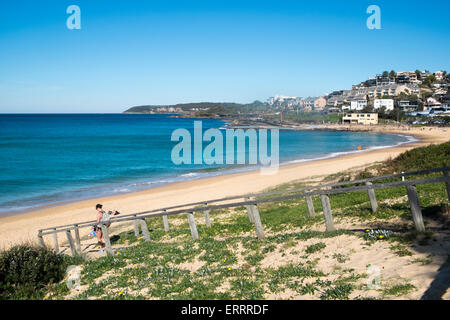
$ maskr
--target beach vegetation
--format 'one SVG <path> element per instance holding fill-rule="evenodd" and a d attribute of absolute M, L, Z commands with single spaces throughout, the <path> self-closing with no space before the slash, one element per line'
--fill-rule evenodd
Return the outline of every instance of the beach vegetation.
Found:
<path fill-rule="evenodd" d="M 349 299 L 349 294 L 353 291 L 354 287 L 350 284 L 340 284 L 342 285 L 337 285 L 324 290 L 320 297 L 323 300 L 345 300 Z"/>
<path fill-rule="evenodd" d="M 82 261 L 80 257 L 70 257 L 56 254 L 52 249 L 47 248 L 37 247 L 31 244 L 20 244 L 0 252 L 0 299 L 34 299 L 44 297 L 46 288 L 61 281 L 65 277 L 66 268 L 70 265 L 81 263 Z"/>
<path fill-rule="evenodd" d="M 417 287 L 409 283 L 405 283 L 403 284 L 396 284 L 386 288 L 383 291 L 383 295 L 386 296 L 399 296 L 407 294 Z"/>
<path fill-rule="evenodd" d="M 394 158 L 383 163 L 380 168 L 380 173 L 397 173 L 422 170 L 450 166 L 450 142 L 439 144 L 416 148 L 407 151 Z"/>
<path fill-rule="evenodd" d="M 318 242 L 318 243 L 311 245 L 307 246 L 305 250 L 306 253 L 314 253 L 319 251 L 325 248 L 326 246 L 326 244 L 322 242 Z"/>

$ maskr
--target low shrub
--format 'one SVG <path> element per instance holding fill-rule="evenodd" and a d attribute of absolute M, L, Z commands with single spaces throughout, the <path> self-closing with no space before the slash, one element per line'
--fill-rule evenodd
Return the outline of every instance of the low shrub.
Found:
<path fill-rule="evenodd" d="M 59 282 L 64 278 L 66 268 L 69 264 L 73 263 L 73 259 L 59 255 L 49 248 L 42 248 L 27 244 L 21 244 L 4 251 L 0 252 L 0 299 L 40 299 L 44 294 L 43 289 L 48 285 Z"/>
<path fill-rule="evenodd" d="M 410 171 L 423 170 L 448 166 L 450 166 L 450 142 L 446 142 L 438 145 L 430 145 L 425 147 L 421 147 L 409 150 L 397 156 L 396 158 L 386 161 L 382 164 L 380 172 L 383 174 L 406 172 Z"/>

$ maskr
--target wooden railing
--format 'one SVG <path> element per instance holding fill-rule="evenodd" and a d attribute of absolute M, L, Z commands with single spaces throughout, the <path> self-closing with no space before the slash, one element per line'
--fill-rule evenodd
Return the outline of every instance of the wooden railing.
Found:
<path fill-rule="evenodd" d="M 139 225 L 141 226 L 142 234 L 146 241 L 150 241 L 150 236 L 145 219 L 162 217 L 165 231 L 169 232 L 170 228 L 167 216 L 186 214 L 190 228 L 192 237 L 195 240 L 199 238 L 194 216 L 194 212 L 203 212 L 206 226 L 210 227 L 209 212 L 213 210 L 245 206 L 247 211 L 250 222 L 254 224 L 258 239 L 264 239 L 264 230 L 259 216 L 258 204 L 296 199 L 305 197 L 310 218 L 315 216 L 315 211 L 312 200 L 312 196 L 320 196 L 327 231 L 333 231 L 334 227 L 329 194 L 340 194 L 359 191 L 367 191 L 372 211 L 376 212 L 378 208 L 375 192 L 376 189 L 383 189 L 395 187 L 405 187 L 408 197 L 415 226 L 418 231 L 425 231 L 416 185 L 438 183 L 445 183 L 448 197 L 450 202 L 450 167 L 439 168 L 357 180 L 311 186 L 290 190 L 275 191 L 263 193 L 256 193 L 210 200 L 202 202 L 196 202 L 114 217 L 111 218 L 111 223 L 133 221 L 135 236 L 140 236 Z M 53 235 L 55 252 L 59 252 L 58 233 L 65 233 L 73 256 L 81 253 L 80 229 L 91 227 L 98 224 L 95 220 L 66 225 L 38 230 L 38 241 L 41 246 L 45 245 L 43 237 L 47 235 Z M 113 253 L 110 241 L 108 228 L 102 224 L 102 230 L 105 241 L 106 250 L 109 254 Z M 443 176 L 412 180 L 405 180 L 404 177 L 441 172 Z M 372 183 L 376 181 L 396 179 L 402 177 L 402 181 L 379 183 Z M 240 199 L 242 200 L 229 203 L 215 204 Z M 71 236 L 73 230 L 75 239 Z"/>

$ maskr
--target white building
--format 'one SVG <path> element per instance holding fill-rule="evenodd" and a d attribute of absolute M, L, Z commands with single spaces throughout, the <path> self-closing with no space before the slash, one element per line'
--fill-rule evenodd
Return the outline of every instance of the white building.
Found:
<path fill-rule="evenodd" d="M 444 71 L 436 71 L 435 73 L 434 71 L 434 76 L 435 76 L 437 80 L 442 80 L 444 77 Z"/>
<path fill-rule="evenodd" d="M 425 105 L 427 110 L 431 108 L 438 108 L 442 107 L 442 103 L 435 99 L 436 98 L 430 97 L 429 97 L 424 104 Z"/>
<path fill-rule="evenodd" d="M 353 100 L 355 101 L 351 101 L 351 110 L 355 110 L 358 111 L 363 110 L 366 106 L 367 108 L 367 100 Z"/>
<path fill-rule="evenodd" d="M 394 109 L 394 100 L 392 99 L 375 99 L 374 102 L 374 109 L 377 110 L 383 108 L 385 108 L 386 111 L 393 111 Z"/>
<path fill-rule="evenodd" d="M 271 105 L 275 104 L 277 102 L 281 102 L 293 100 L 297 100 L 299 98 L 292 96 L 288 96 L 278 95 L 273 96 L 275 97 L 271 97 L 268 99 L 268 103 Z"/>
<path fill-rule="evenodd" d="M 343 105 L 342 107 L 342 111 L 350 111 L 351 110 L 351 106 L 349 105 Z"/>

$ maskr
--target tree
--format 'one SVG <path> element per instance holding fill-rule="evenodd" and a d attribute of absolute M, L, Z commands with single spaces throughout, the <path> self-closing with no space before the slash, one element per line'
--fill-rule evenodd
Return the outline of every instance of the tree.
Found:
<path fill-rule="evenodd" d="M 386 118 L 386 109 L 384 106 L 382 107 L 377 110 L 379 115 L 379 118 Z"/>
<path fill-rule="evenodd" d="M 418 80 L 421 80 L 421 72 L 418 70 L 416 70 L 415 73 L 417 77 Z"/>
<path fill-rule="evenodd" d="M 382 74 L 383 77 L 386 78 L 389 76 L 389 72 L 388 71 L 384 71 Z"/>
<path fill-rule="evenodd" d="M 408 94 L 404 92 L 402 92 L 398 95 L 398 99 L 401 100 L 414 100 L 414 101 L 418 99 L 418 96 L 415 94 Z"/>
<path fill-rule="evenodd" d="M 372 113 L 374 112 L 374 108 L 372 106 L 368 105 L 362 109 L 361 112 L 364 113 Z"/>
<path fill-rule="evenodd" d="M 389 74 L 390 79 L 391 78 L 395 78 L 396 76 L 396 72 L 393 70 L 391 70 Z"/>
<path fill-rule="evenodd" d="M 429 75 L 423 82 L 423 84 L 429 87 L 431 87 L 431 84 L 435 82 L 436 81 L 436 77 L 433 75 Z"/>
<path fill-rule="evenodd" d="M 422 91 L 422 100 L 424 101 L 428 98 L 432 96 L 433 94 L 432 92 L 428 92 L 424 91 L 423 93 Z"/>

